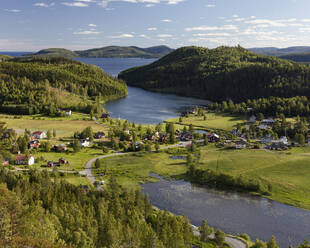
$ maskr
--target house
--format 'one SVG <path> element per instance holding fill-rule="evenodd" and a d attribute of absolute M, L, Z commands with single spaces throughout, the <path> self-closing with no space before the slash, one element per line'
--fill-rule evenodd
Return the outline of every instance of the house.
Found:
<path fill-rule="evenodd" d="M 207 137 L 210 143 L 211 142 L 218 142 L 219 140 L 219 135 L 218 135 L 214 133 L 209 133 L 207 136 Z"/>
<path fill-rule="evenodd" d="M 37 131 L 33 133 L 32 133 L 31 137 L 32 136 L 36 139 L 42 139 L 46 138 L 46 133 L 45 132 Z"/>
<path fill-rule="evenodd" d="M 182 132 L 180 139 L 182 141 L 189 141 L 193 139 L 193 135 L 189 132 L 186 131 Z"/>
<path fill-rule="evenodd" d="M 54 166 L 54 162 L 53 161 L 49 161 L 47 164 L 47 167 L 53 167 Z"/>
<path fill-rule="evenodd" d="M 101 139 L 105 137 L 105 133 L 103 132 L 98 132 L 94 134 L 94 138 L 97 139 Z"/>
<path fill-rule="evenodd" d="M 256 117 L 257 116 L 253 115 L 249 118 L 249 122 L 252 123 L 254 123 L 256 121 Z"/>
<path fill-rule="evenodd" d="M 89 189 L 88 185 L 83 185 L 82 188 L 83 186 L 83 191 L 86 193 L 90 192 L 89 191 Z"/>
<path fill-rule="evenodd" d="M 144 145 L 144 143 L 139 141 L 138 140 L 135 144 L 136 149 L 139 149 L 140 146 Z"/>
<path fill-rule="evenodd" d="M 130 134 L 130 130 L 126 129 L 127 130 L 123 130 L 123 132 L 129 135 Z"/>
<path fill-rule="evenodd" d="M 38 140 L 32 140 L 34 141 L 29 141 L 28 144 L 28 149 L 39 148 L 40 146 L 40 141 Z"/>
<path fill-rule="evenodd" d="M 266 147 L 267 149 L 274 150 L 287 150 L 288 148 L 289 147 L 282 142 L 272 142 L 272 144 Z"/>
<path fill-rule="evenodd" d="M 232 132 L 233 135 L 236 136 L 240 136 L 241 134 L 240 130 L 238 129 L 233 129 Z"/>
<path fill-rule="evenodd" d="M 66 152 L 67 150 L 67 148 L 65 144 L 56 144 L 58 145 L 54 145 L 53 150 L 57 152 Z"/>
<path fill-rule="evenodd" d="M 283 143 L 284 145 L 288 145 L 288 143 L 289 145 L 288 140 L 286 136 L 282 136 L 278 141 Z"/>
<path fill-rule="evenodd" d="M 151 134 L 144 136 L 144 140 L 149 140 L 154 142 L 155 140 L 156 142 L 156 136 Z"/>
<path fill-rule="evenodd" d="M 235 144 L 235 148 L 238 149 L 245 149 L 246 147 L 246 142 L 243 140 L 238 140 L 240 141 L 236 141 Z"/>
<path fill-rule="evenodd" d="M 110 114 L 108 113 L 103 113 L 101 117 L 103 119 L 105 119 L 110 118 Z"/>
<path fill-rule="evenodd" d="M 263 119 L 261 122 L 261 124 L 272 125 L 272 124 L 276 122 L 275 121 L 273 118 L 269 118 L 267 119 Z"/>
<path fill-rule="evenodd" d="M 15 162 L 15 164 L 18 165 L 33 165 L 35 161 L 33 156 L 28 156 L 20 154 L 16 157 Z"/>
<path fill-rule="evenodd" d="M 67 116 L 71 116 L 72 115 L 72 111 L 70 110 L 65 110 L 65 115 Z"/>
<path fill-rule="evenodd" d="M 261 124 L 257 127 L 262 130 L 266 130 L 266 129 L 270 128 L 269 125 L 265 124 Z"/>
<path fill-rule="evenodd" d="M 68 161 L 64 158 L 60 158 L 59 161 L 59 165 L 63 165 L 68 163 Z"/>
<path fill-rule="evenodd" d="M 3 164 L 4 165 L 9 165 L 9 160 L 5 158 L 4 157 Z"/>
<path fill-rule="evenodd" d="M 90 145 L 89 139 L 82 139 L 84 140 L 80 140 L 80 143 L 81 147 L 89 147 Z"/>
<path fill-rule="evenodd" d="M 170 134 L 168 133 L 160 133 L 159 136 L 159 142 L 168 142 L 169 140 Z"/>

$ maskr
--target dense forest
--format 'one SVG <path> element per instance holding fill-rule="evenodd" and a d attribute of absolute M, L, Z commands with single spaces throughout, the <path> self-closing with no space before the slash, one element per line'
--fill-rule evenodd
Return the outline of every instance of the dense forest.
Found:
<path fill-rule="evenodd" d="M 157 46 L 145 48 L 142 48 L 134 46 L 106 46 L 108 47 L 96 48 L 87 50 L 73 51 L 61 48 L 54 48 L 44 49 L 36 53 L 31 55 L 27 55 L 26 57 L 58 57 L 58 56 L 70 58 L 77 57 L 100 58 L 155 58 L 159 58 L 164 56 L 173 51 L 174 50 L 166 46 Z"/>
<path fill-rule="evenodd" d="M 241 47 L 219 47 L 215 49 L 211 49 L 199 47 L 183 47 L 171 53 L 159 60 L 149 65 L 130 69 L 121 73 L 119 77 L 127 82 L 128 85 L 135 86 L 154 91 L 179 94 L 185 96 L 197 97 L 214 101 L 222 101 L 231 99 L 236 102 L 248 101 L 248 99 L 267 98 L 272 96 L 277 97 L 286 97 L 305 96 L 310 97 L 310 67 L 278 58 L 255 54 Z"/>
<path fill-rule="evenodd" d="M 92 109 L 95 102 L 105 101 L 120 98 L 127 95 L 127 88 L 125 83 L 110 76 L 97 67 L 88 65 L 64 58 L 39 58 L 33 59 L 17 58 L 12 60 L 0 63 L 0 112 L 15 114 L 28 114 L 45 113 L 51 115 L 55 113 L 58 108 L 63 109 L 70 109 L 74 111 L 88 112 Z"/>

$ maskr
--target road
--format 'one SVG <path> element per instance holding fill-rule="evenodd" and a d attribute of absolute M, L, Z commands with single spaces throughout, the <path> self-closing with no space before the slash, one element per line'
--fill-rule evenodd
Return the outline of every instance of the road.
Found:
<path fill-rule="evenodd" d="M 94 176 L 92 173 L 92 165 L 97 159 L 101 159 L 111 157 L 128 155 L 132 154 L 145 153 L 147 152 L 142 151 L 144 152 L 139 152 L 117 153 L 106 155 L 104 155 L 94 158 L 87 162 L 85 170 L 80 172 L 80 174 L 86 175 L 86 177 L 90 180 L 93 185 L 95 181 L 96 181 Z M 225 236 L 225 241 L 233 247 L 231 248 L 248 248 L 246 244 L 240 240 L 229 236 Z M 173 147 L 186 147 L 190 145 L 191 145 L 191 141 L 187 141 L 189 142 L 181 142 L 177 144 L 163 147 L 159 149 L 162 150 L 167 149 Z M 192 225 L 193 229 L 194 235 L 198 236 L 200 235 L 197 227 Z M 97 189 L 101 191 L 104 189 L 100 186 L 97 186 Z M 210 238 L 214 238 L 214 234 L 213 233 L 210 237 Z"/>

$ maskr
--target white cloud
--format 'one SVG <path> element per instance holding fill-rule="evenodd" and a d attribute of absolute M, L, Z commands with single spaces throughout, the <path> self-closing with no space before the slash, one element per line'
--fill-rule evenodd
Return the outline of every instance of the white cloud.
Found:
<path fill-rule="evenodd" d="M 49 5 L 45 3 L 36 3 L 34 4 L 33 5 L 33 6 L 38 7 L 47 7 L 45 8 L 49 7 Z"/>
<path fill-rule="evenodd" d="M 157 27 L 150 27 L 146 30 L 151 31 L 156 31 L 157 29 Z"/>
<path fill-rule="evenodd" d="M 62 4 L 69 7 L 88 7 L 89 5 L 87 3 L 79 2 L 63 2 Z"/>
<path fill-rule="evenodd" d="M 185 28 L 185 31 L 210 31 L 225 30 L 229 30 L 238 31 L 238 27 L 234 25 L 225 25 L 223 26 L 200 26 L 188 28 Z"/>
<path fill-rule="evenodd" d="M 4 9 L 5 11 L 13 13 L 17 13 L 21 12 L 21 10 L 15 9 Z"/>
<path fill-rule="evenodd" d="M 206 6 L 206 7 L 211 8 L 215 8 L 217 6 L 214 4 L 209 4 L 207 5 Z"/>
<path fill-rule="evenodd" d="M 169 38 L 174 37 L 170 34 L 159 34 L 158 37 L 161 38 Z"/>
<path fill-rule="evenodd" d="M 161 22 L 164 22 L 169 23 L 173 21 L 169 19 L 168 19 L 165 19 L 161 20 Z"/>
<path fill-rule="evenodd" d="M 200 33 L 196 34 L 193 34 L 194 37 L 198 37 L 211 36 L 229 36 L 232 34 L 226 33 Z"/>
<path fill-rule="evenodd" d="M 152 7 L 156 4 L 165 3 L 171 5 L 175 5 L 180 3 L 186 0 L 100 0 L 98 3 L 98 5 L 104 8 L 105 8 L 110 4 L 108 3 L 115 2 L 120 2 L 135 3 L 142 3 L 146 4 L 145 7 Z"/>
<path fill-rule="evenodd" d="M 87 26 L 92 27 L 96 27 L 98 25 L 94 24 L 90 24 Z"/>
<path fill-rule="evenodd" d="M 100 34 L 100 32 L 92 30 L 87 30 L 85 31 L 73 32 L 74 35 L 96 35 Z"/>
<path fill-rule="evenodd" d="M 131 34 L 120 34 L 122 35 L 115 36 L 111 36 L 108 38 L 117 39 L 128 38 L 132 38 L 135 36 Z"/>

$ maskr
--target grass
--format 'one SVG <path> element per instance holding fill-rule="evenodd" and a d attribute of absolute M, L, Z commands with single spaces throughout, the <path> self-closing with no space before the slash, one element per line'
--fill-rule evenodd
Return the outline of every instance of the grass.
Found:
<path fill-rule="evenodd" d="M 0 122 L 4 122 L 7 123 L 8 128 L 13 128 L 18 132 L 16 133 L 22 134 L 26 128 L 32 131 L 39 130 L 45 131 L 55 129 L 57 134 L 57 138 L 64 137 L 72 137 L 75 131 L 81 131 L 90 125 L 93 128 L 94 132 L 99 131 L 107 131 L 108 127 L 96 124 L 94 121 L 90 121 L 88 116 L 81 114 L 75 113 L 69 117 L 62 117 L 56 118 L 37 116 L 22 116 L 14 119 L 14 116 L 4 115 L 0 115 Z"/>
<path fill-rule="evenodd" d="M 182 120 L 182 124 L 186 125 L 190 125 L 191 123 L 194 127 L 195 126 L 207 129 L 222 129 L 226 131 L 229 131 L 235 128 L 238 123 L 244 123 L 244 118 L 243 118 L 239 116 L 233 116 L 228 114 L 216 113 L 208 113 L 207 118 L 205 121 L 204 118 L 205 117 L 192 115 L 188 117 L 183 117 Z M 173 122 L 177 123 L 179 122 L 179 118 L 175 118 L 175 119 L 166 120 L 169 122 Z"/>
<path fill-rule="evenodd" d="M 283 152 L 260 150 L 229 150 L 216 148 L 215 146 L 201 148 L 200 168 L 216 170 L 236 176 L 241 175 L 260 179 L 272 185 L 272 195 L 268 198 L 303 208 L 310 209 L 310 147 L 300 148 L 294 148 L 290 151 Z"/>
<path fill-rule="evenodd" d="M 158 180 L 150 176 L 151 172 L 161 175 L 165 177 L 170 177 L 180 175 L 186 173 L 186 166 L 182 160 L 173 160 L 168 157 L 172 155 L 165 152 L 160 152 L 158 153 L 148 153 L 133 155 L 129 155 L 110 158 L 101 159 L 101 169 L 93 169 L 94 175 L 102 173 L 107 169 L 107 176 L 102 177 L 98 177 L 98 180 L 108 180 L 111 175 L 114 175 L 118 183 L 127 188 L 137 188 L 140 183 L 144 183 Z"/>

